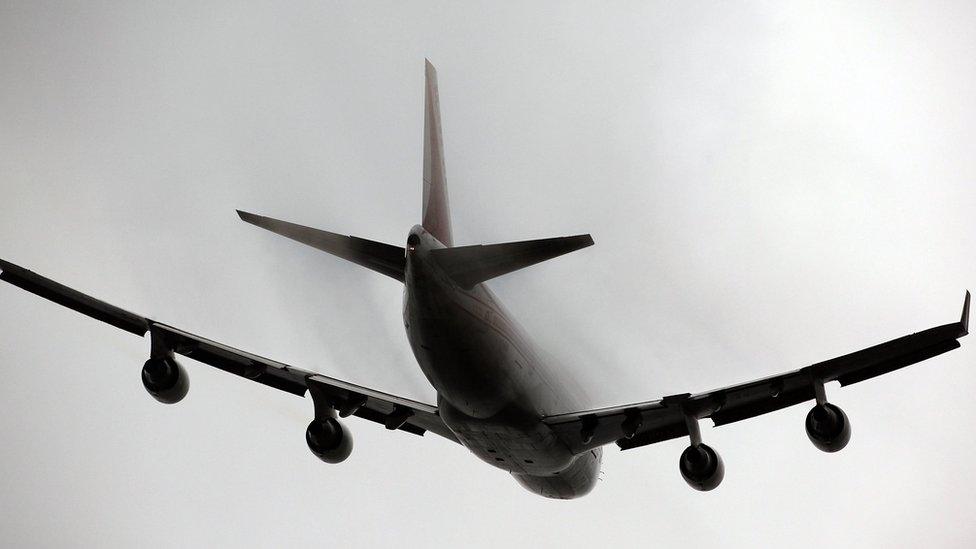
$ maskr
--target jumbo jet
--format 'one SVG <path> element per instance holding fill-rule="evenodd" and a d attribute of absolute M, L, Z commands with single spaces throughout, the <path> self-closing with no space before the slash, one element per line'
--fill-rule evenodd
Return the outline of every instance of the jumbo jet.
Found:
<path fill-rule="evenodd" d="M 547 365 L 527 335 L 487 286 L 486 281 L 594 244 L 589 234 L 500 244 L 454 246 L 442 143 L 436 71 L 428 60 L 426 68 L 422 221 L 408 231 L 403 247 L 329 232 L 240 211 L 243 221 L 313 247 L 386 276 L 403 285 L 402 315 L 407 339 L 422 372 L 436 391 L 436 404 L 421 403 L 251 354 L 116 307 L 0 259 L 1 280 L 138 336 L 150 335 L 150 354 L 141 371 L 142 383 L 150 395 L 163 404 L 177 403 L 188 393 L 188 375 L 174 355 L 180 355 L 287 393 L 311 397 L 315 414 L 304 434 L 311 452 L 326 463 L 340 463 L 350 455 L 353 444 L 349 429 L 338 419 L 353 416 L 411 435 L 431 433 L 461 445 L 489 465 L 507 471 L 525 488 L 544 497 L 566 499 L 587 495 L 597 482 L 604 445 L 612 444 L 627 450 L 686 436 L 690 442 L 678 460 L 680 474 L 691 487 L 704 492 L 718 487 L 724 476 L 724 462 L 716 451 L 703 442 L 698 421 L 709 417 L 718 427 L 814 399 L 815 403 L 805 419 L 806 434 L 815 447 L 828 453 L 842 450 L 852 436 L 848 415 L 826 398 L 825 383 L 837 381 L 843 386 L 869 379 L 959 348 L 958 339 L 968 334 L 970 294 L 966 292 L 961 319 L 793 371 L 706 392 L 677 394 L 647 401 L 597 409 L 583 409 L 585 398 L 572 382 Z"/>

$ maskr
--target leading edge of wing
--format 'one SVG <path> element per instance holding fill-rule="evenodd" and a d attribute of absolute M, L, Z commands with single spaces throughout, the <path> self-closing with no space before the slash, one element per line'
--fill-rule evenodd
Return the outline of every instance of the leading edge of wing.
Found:
<path fill-rule="evenodd" d="M 711 418 L 717 427 L 815 399 L 814 382 L 824 383 L 837 380 L 844 386 L 884 374 L 944 353 L 959 347 L 958 338 L 967 336 L 971 296 L 967 290 L 960 321 L 935 327 L 803 368 L 719 389 L 695 394 L 685 393 L 654 400 L 549 416 L 543 419 L 575 452 L 614 442 L 623 450 L 688 435 L 685 418 L 688 414 L 698 418 Z"/>

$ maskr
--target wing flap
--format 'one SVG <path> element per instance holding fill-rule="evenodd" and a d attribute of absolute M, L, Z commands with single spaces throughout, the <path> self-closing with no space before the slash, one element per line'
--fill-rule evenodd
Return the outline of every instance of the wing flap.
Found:
<path fill-rule="evenodd" d="M 308 380 L 322 385 L 338 396 L 345 398 L 351 394 L 360 395 L 388 404 L 391 409 L 396 406 L 406 407 L 418 412 L 437 414 L 437 408 L 431 405 L 411 400 L 380 391 L 360 386 L 321 375 L 315 374 Z"/>
<path fill-rule="evenodd" d="M 959 322 L 940 326 L 909 335 L 878 345 L 813 365 L 810 368 L 827 381 L 839 380 L 843 386 L 867 379 L 910 365 L 953 349 L 952 342 L 968 334 L 964 322 Z M 966 305 L 969 301 L 969 295 L 967 291 Z"/>
<path fill-rule="evenodd" d="M 386 426 L 388 420 L 399 408 L 410 410 L 410 415 L 406 422 L 398 429 L 422 436 L 426 430 L 456 442 L 456 438 L 439 417 L 436 407 L 430 405 L 316 374 L 309 377 L 306 383 L 316 385 L 318 390 L 332 400 L 332 405 L 339 409 L 348 403 L 359 400 L 361 404 L 352 415 Z"/>
<path fill-rule="evenodd" d="M 174 352 L 233 374 L 303 397 L 307 389 L 306 378 L 314 374 L 269 359 L 238 350 L 211 340 L 197 336 L 161 323 L 153 323 L 151 329 L 162 337 L 165 346 Z"/>
<path fill-rule="evenodd" d="M 929 347 L 910 351 L 902 355 L 895 356 L 877 363 L 870 367 L 860 368 L 837 376 L 836 379 L 844 386 L 866 380 L 883 374 L 888 373 L 942 354 L 960 347 L 960 343 L 956 339 L 941 341 Z"/>

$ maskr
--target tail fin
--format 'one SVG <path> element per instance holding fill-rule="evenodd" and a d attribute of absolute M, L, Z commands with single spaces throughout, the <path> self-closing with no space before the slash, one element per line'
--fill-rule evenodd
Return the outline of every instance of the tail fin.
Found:
<path fill-rule="evenodd" d="M 422 227 L 448 248 L 453 245 L 449 203 L 443 149 L 436 68 L 426 59 L 425 79 L 425 99 L 423 200 Z"/>
<path fill-rule="evenodd" d="M 403 282 L 405 266 L 405 252 L 404 248 L 351 236 L 346 236 L 257 215 L 238 210 L 239 217 L 246 222 L 342 258 Z"/>
<path fill-rule="evenodd" d="M 592 237 L 587 234 L 583 235 L 489 245 L 467 246 L 432 250 L 432 255 L 442 269 L 457 283 L 465 289 L 469 289 L 479 283 L 594 244 Z"/>

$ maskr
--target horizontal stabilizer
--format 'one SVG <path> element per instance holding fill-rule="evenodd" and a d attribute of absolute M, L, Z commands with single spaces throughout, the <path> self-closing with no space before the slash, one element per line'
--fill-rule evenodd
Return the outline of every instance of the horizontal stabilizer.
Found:
<path fill-rule="evenodd" d="M 508 243 L 447 248 L 432 250 L 432 255 L 443 270 L 461 287 L 469 289 L 479 283 L 535 264 L 574 251 L 593 245 L 593 238 L 587 234 L 581 235 Z"/>
<path fill-rule="evenodd" d="M 253 214 L 238 210 L 239 217 L 244 221 L 352 262 L 400 281 L 404 282 L 405 258 L 404 248 L 352 236 L 346 236 Z"/>

